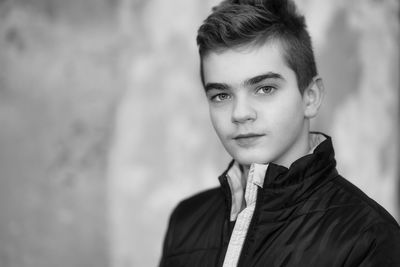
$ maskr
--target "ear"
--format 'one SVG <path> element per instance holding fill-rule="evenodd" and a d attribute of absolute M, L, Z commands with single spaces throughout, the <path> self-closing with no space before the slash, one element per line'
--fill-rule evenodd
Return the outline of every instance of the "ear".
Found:
<path fill-rule="evenodd" d="M 311 118 L 315 117 L 318 113 L 320 107 L 324 97 L 325 92 L 323 83 L 322 79 L 318 76 L 316 76 L 305 90 L 303 93 L 304 113 L 305 117 L 310 119 Z"/>

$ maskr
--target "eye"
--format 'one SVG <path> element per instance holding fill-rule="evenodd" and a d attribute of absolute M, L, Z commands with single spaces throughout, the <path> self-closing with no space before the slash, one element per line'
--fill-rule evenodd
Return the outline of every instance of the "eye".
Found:
<path fill-rule="evenodd" d="M 259 94 L 271 94 L 277 89 L 273 86 L 263 86 L 258 88 L 257 87 L 256 93 Z"/>
<path fill-rule="evenodd" d="M 230 99 L 230 95 L 226 93 L 222 93 L 215 95 L 210 98 L 212 102 L 213 101 L 216 102 L 220 102 Z"/>

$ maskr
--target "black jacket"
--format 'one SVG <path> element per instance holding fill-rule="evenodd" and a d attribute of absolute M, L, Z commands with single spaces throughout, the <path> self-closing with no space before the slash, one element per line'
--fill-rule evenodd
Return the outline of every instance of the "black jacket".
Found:
<path fill-rule="evenodd" d="M 329 137 L 315 149 L 313 154 L 307 155 L 294 162 L 289 169 L 275 164 L 270 164 L 267 170 L 263 188 L 258 188 L 256 207 L 237 266 L 249 267 L 254 266 L 359 266 L 400 266 L 400 228 L 396 221 L 382 207 L 337 173 L 332 144 Z M 225 172 L 220 177 L 221 187 L 206 191 L 181 202 L 172 213 L 164 244 L 160 267 L 203 266 L 222 266 L 229 241 L 232 227 L 229 221 L 231 196 Z"/>

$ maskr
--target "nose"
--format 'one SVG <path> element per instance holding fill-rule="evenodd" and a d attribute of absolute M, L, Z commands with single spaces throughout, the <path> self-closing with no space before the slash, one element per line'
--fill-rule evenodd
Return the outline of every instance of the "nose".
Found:
<path fill-rule="evenodd" d="M 244 123 L 246 122 L 255 120 L 257 118 L 257 114 L 254 108 L 248 100 L 244 98 L 236 98 L 232 109 L 232 114 L 231 119 L 233 123 Z"/>

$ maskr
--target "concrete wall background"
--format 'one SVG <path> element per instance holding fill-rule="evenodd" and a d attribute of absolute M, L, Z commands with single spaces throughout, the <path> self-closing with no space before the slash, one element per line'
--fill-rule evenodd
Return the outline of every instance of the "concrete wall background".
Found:
<path fill-rule="evenodd" d="M 110 18 L 104 19 L 114 10 L 94 0 L 87 6 L 77 1 L 0 1 L 0 8 L 0 266 L 50 266 L 109 266 L 109 245 L 108 241 L 106 169 L 110 138 L 113 128 L 115 105 L 122 90 L 123 76 L 117 47 L 120 42 L 116 40 Z M 98 12 L 91 13 L 90 17 L 85 15 L 99 8 Z"/>
<path fill-rule="evenodd" d="M 216 177 L 226 166 L 229 160 L 211 127 L 198 74 L 198 61 L 195 40 L 196 30 L 217 0 L 150 0 L 88 0 L 84 1 L 38 0 L 2 0 L 0 4 L 0 266 L 11 267 L 40 266 L 153 266 L 157 264 L 166 225 L 171 209 L 181 199 L 197 191 L 217 185 Z M 316 0 L 296 0 L 306 15 L 316 51 L 318 65 L 328 93 L 321 113 L 314 123 L 314 129 L 324 131 L 333 136 L 341 173 L 379 202 L 398 218 L 398 190 L 399 52 L 399 3 L 395 0 L 320 1 Z"/>

